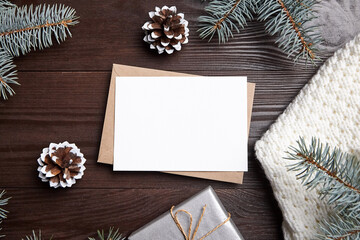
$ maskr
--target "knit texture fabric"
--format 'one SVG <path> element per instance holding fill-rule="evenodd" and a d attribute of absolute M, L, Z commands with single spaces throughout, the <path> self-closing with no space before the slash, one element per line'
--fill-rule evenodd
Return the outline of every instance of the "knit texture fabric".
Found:
<path fill-rule="evenodd" d="M 275 195 L 283 214 L 283 231 L 285 239 L 298 240 L 312 239 L 318 231 L 318 223 L 327 216 L 331 209 L 326 204 L 326 200 L 320 200 L 317 190 L 310 191 L 301 185 L 301 181 L 297 180 L 294 172 L 287 172 L 287 166 L 291 163 L 284 159 L 289 146 L 297 146 L 296 141 L 302 135 L 309 145 L 312 137 L 320 138 L 323 143 L 328 143 L 333 147 L 338 147 L 343 151 L 360 156 L 360 34 L 355 39 L 348 43 L 324 63 L 317 73 L 301 91 L 295 99 L 264 135 L 255 145 L 256 156 L 260 161 L 271 184 Z"/>

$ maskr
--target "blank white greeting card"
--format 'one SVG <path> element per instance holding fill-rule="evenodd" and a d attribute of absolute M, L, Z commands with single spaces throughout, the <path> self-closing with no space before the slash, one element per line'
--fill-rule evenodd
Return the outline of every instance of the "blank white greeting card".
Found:
<path fill-rule="evenodd" d="M 247 77 L 117 77 L 116 82 L 114 155 L 114 170 L 119 171 L 247 171 Z"/>

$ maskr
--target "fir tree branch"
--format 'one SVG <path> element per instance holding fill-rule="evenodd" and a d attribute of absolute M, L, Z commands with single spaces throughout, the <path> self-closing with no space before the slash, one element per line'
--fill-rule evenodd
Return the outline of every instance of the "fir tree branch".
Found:
<path fill-rule="evenodd" d="M 320 193 L 322 197 L 328 196 L 328 204 L 334 204 L 334 208 L 339 211 L 340 214 L 358 218 L 360 217 L 360 163 L 356 156 L 341 152 L 338 148 L 331 150 L 328 144 L 324 145 L 318 140 L 313 138 L 311 143 L 308 147 L 303 138 L 299 139 L 297 148 L 294 147 L 290 147 L 291 151 L 288 155 L 287 159 L 297 162 L 289 166 L 289 170 L 298 171 L 297 177 L 302 180 L 304 185 L 311 189 L 321 185 Z"/>
<path fill-rule="evenodd" d="M 105 236 L 104 230 L 98 230 L 97 232 L 99 240 L 125 240 L 125 237 L 121 236 L 123 235 L 119 233 L 119 229 L 116 229 L 114 232 L 114 227 L 111 227 L 108 232 L 107 236 Z M 90 237 L 87 239 L 92 240 L 97 240 L 97 239 L 93 237 Z"/>
<path fill-rule="evenodd" d="M 224 43 L 230 39 L 233 35 L 232 31 L 235 30 L 239 33 L 239 28 L 243 29 L 247 22 L 247 20 L 253 20 L 253 15 L 256 10 L 256 5 L 254 0 L 213 0 L 204 8 L 208 15 L 199 17 L 199 26 L 198 32 L 200 32 L 200 38 L 204 39 L 209 37 L 209 41 L 211 41 L 216 32 L 219 39 L 219 43 Z"/>
<path fill-rule="evenodd" d="M 305 5 L 301 0 L 296 0 L 296 2 L 298 2 L 301 6 L 310 10 L 312 10 L 309 6 Z"/>
<path fill-rule="evenodd" d="M 314 63 L 319 59 L 315 53 L 317 50 L 317 46 L 321 41 L 321 37 L 314 32 L 314 27 L 307 27 L 307 23 L 315 18 L 314 11 L 311 10 L 312 6 L 316 3 L 316 0 L 257 0 L 259 5 L 258 12 L 258 19 L 261 21 L 265 21 L 265 30 L 271 35 L 277 35 L 278 39 L 276 41 L 281 49 L 289 56 L 287 57 L 293 56 L 295 61 L 301 58 Z"/>
<path fill-rule="evenodd" d="M 89 237 L 87 238 L 90 240 L 125 240 L 126 238 L 122 236 L 123 235 L 119 233 L 119 229 L 118 229 L 114 231 L 114 227 L 111 227 L 108 232 L 109 233 L 105 234 L 104 230 L 98 230 L 97 233 L 97 237 L 99 238 Z M 44 240 L 44 238 L 42 236 L 41 229 L 37 234 L 33 229 L 32 234 L 24 237 L 26 238 L 21 240 Z M 53 237 L 52 236 L 49 240 L 53 239 Z"/>
<path fill-rule="evenodd" d="M 5 100 L 10 95 L 16 94 L 9 84 L 20 84 L 16 81 L 17 77 L 12 57 L 18 56 L 22 54 L 26 54 L 32 50 L 47 48 L 53 45 L 53 38 L 59 43 L 65 40 L 71 34 L 69 27 L 78 23 L 78 18 L 74 9 L 63 5 L 41 5 L 34 7 L 32 5 L 28 6 L 18 7 L 5 0 L 0 0 L 0 94 Z"/>
<path fill-rule="evenodd" d="M 236 8 L 239 4 L 241 0 L 236 0 L 236 1 L 233 6 L 229 11 L 230 12 L 225 13 L 225 15 L 219 20 L 215 24 L 213 27 L 215 29 L 219 28 L 220 30 L 221 28 L 221 23 L 228 18 L 231 13 L 232 15 L 232 13 Z"/>
<path fill-rule="evenodd" d="M 14 91 L 9 84 L 14 84 L 18 85 L 20 84 L 16 81 L 17 77 L 17 76 L 15 68 L 16 67 L 13 63 L 13 59 L 8 53 L 1 49 L 0 50 L 0 95 L 4 98 L 2 99 L 7 99 L 7 95 L 8 93 L 11 97 L 12 96 L 16 93 Z"/>
<path fill-rule="evenodd" d="M 290 23 L 291 23 L 293 28 L 300 39 L 303 46 L 301 51 L 303 51 L 305 49 L 308 53 L 311 59 L 315 59 L 315 56 L 312 50 L 310 49 L 311 43 L 307 43 L 302 35 L 302 34 L 297 26 L 298 25 L 294 20 L 289 11 L 286 7 L 283 1 L 282 0 L 278 0 L 279 4 L 280 2 L 281 7 L 286 14 L 289 19 Z M 301 2 L 300 5 L 302 4 Z"/>
<path fill-rule="evenodd" d="M 63 25 L 64 27 L 68 27 L 68 25 L 72 23 L 72 20 L 70 19 L 68 20 L 63 20 L 60 22 L 48 23 L 48 22 L 45 24 L 34 26 L 29 27 L 21 29 L 12 30 L 8 32 L 6 32 L 0 33 L 0 37 L 7 36 L 7 35 L 11 35 L 22 32 L 35 30 L 38 29 L 46 28 L 56 26 Z"/>
<path fill-rule="evenodd" d="M 0 12 L 6 10 L 10 9 L 8 8 L 13 8 L 17 6 L 13 4 L 6 0 L 0 0 Z"/>
<path fill-rule="evenodd" d="M 3 220 L 7 218 L 7 214 L 9 213 L 8 211 L 2 208 L 2 206 L 3 206 L 7 205 L 10 198 L 11 197 L 7 198 L 4 198 L 3 200 L 4 195 L 6 194 L 5 190 L 1 190 L 3 191 L 0 194 L 0 224 L 1 224 Z M 0 238 L 5 237 L 5 235 L 1 235 L 0 233 Z M 2 228 L 0 226 L 0 232 Z"/>
<path fill-rule="evenodd" d="M 26 236 L 25 239 L 21 239 L 24 240 L 44 240 L 41 233 L 41 231 L 40 229 L 38 235 L 33 229 L 32 234 L 33 235 Z M 50 240 L 53 238 L 51 237 L 49 240 Z"/>
<path fill-rule="evenodd" d="M 355 188 L 355 187 L 350 184 L 345 182 L 336 175 L 336 173 L 332 172 L 321 165 L 318 162 L 317 163 L 310 152 L 310 156 L 307 156 L 299 152 L 297 155 L 298 156 L 304 159 L 304 161 L 308 163 L 309 164 L 314 165 L 317 169 L 322 171 L 330 177 L 331 177 L 344 186 L 360 194 L 360 189 Z"/>
<path fill-rule="evenodd" d="M 69 26 L 72 26 L 78 23 L 75 10 L 62 4 L 58 5 L 47 5 L 45 4 L 34 7 L 31 4 L 29 7 L 25 6 L 21 7 L 11 8 L 5 11 L 0 12 L 0 46 L 10 54 L 13 56 L 17 56 L 28 53 L 31 50 L 41 49 L 49 47 L 53 45 L 53 37 L 59 43 L 65 40 L 68 35 L 71 36 L 71 32 L 69 30 Z"/>
<path fill-rule="evenodd" d="M 277 35 L 277 40 L 276 42 L 288 57 L 293 57 L 295 62 L 301 59 L 315 63 L 321 59 L 316 55 L 318 45 L 322 40 L 319 34 L 314 31 L 315 27 L 308 27 L 306 24 L 316 18 L 312 8 L 317 0 L 212 0 L 205 9 L 208 15 L 199 17 L 199 25 L 200 39 L 209 38 L 210 42 L 217 32 L 219 43 L 223 43 L 229 40 L 230 37 L 233 37 L 233 30 L 239 31 L 244 28 L 248 20 L 254 19 L 254 13 L 258 13 L 258 20 L 265 21 L 265 30 L 271 35 Z"/>
<path fill-rule="evenodd" d="M 360 220 L 357 218 L 350 217 L 338 215 L 331 215 L 327 220 L 323 220 L 321 226 L 320 224 L 320 229 L 322 233 L 317 235 L 317 239 L 322 240 L 344 240 L 359 239 L 360 237 Z"/>
<path fill-rule="evenodd" d="M 348 232 L 342 236 L 340 237 L 334 238 L 334 240 L 343 240 L 351 238 L 352 239 L 358 239 L 360 236 L 360 230 L 354 230 L 350 232 Z"/>

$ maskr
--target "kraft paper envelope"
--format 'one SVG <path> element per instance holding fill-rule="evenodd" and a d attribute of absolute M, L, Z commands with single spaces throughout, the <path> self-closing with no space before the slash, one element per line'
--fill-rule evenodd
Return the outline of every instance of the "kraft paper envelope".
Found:
<path fill-rule="evenodd" d="M 117 76 L 188 76 L 194 76 L 194 75 L 151 69 L 122 65 L 114 64 L 110 84 L 107 104 L 103 128 L 101 142 L 99 152 L 98 163 L 113 164 L 114 156 L 114 132 L 115 110 L 115 82 Z M 165 172 L 172 174 L 188 176 L 213 180 L 235 183 L 241 184 L 243 180 L 243 172 Z M 247 95 L 248 99 L 248 131 L 250 127 L 251 116 L 255 88 L 255 83 L 248 83 Z"/>

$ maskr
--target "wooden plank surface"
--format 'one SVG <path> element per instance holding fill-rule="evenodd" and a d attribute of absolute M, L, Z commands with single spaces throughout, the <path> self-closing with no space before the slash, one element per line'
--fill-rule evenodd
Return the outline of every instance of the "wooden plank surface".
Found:
<path fill-rule="evenodd" d="M 61 2 L 77 9 L 81 23 L 72 28 L 73 36 L 63 43 L 41 52 L 37 51 L 16 59 L 21 86 L 15 86 L 16 96 L 7 101 L 0 101 L 0 189 L 6 189 L 12 198 L 8 206 L 9 218 L 4 222 L 2 233 L 7 235 L 7 239 L 21 239 L 33 229 L 42 229 L 47 236 L 54 235 L 54 239 L 84 239 L 98 228 L 118 227 L 126 233 L 130 233 L 169 209 L 174 204 L 181 202 L 209 185 L 213 186 L 226 207 L 233 214 L 233 219 L 246 239 L 282 239 L 281 225 L 282 217 L 267 180 L 253 150 L 255 143 L 276 119 L 316 71 L 313 66 L 295 65 L 274 44 L 275 39 L 264 34 L 262 23 L 253 22 L 226 45 L 218 45 L 216 41 L 208 43 L 199 39 L 196 33 L 198 16 L 202 15 L 204 5 L 198 0 L 172 0 L 165 3 L 169 5 L 176 5 L 189 21 L 191 34 L 190 42 L 181 52 L 171 56 L 160 56 L 148 50 L 142 39 L 141 25 L 147 20 L 147 13 L 156 6 L 162 6 L 164 1 L 103 0 L 62 0 Z M 249 172 L 245 174 L 243 186 L 152 172 L 114 173 L 110 166 L 96 164 L 110 78 L 112 63 L 124 64 L 204 75 L 244 75 L 257 84 L 249 142 Z M 87 159 L 85 176 L 70 189 L 51 189 L 37 178 L 36 160 L 43 148 L 51 142 L 74 141 L 81 149 Z M 13 1 L 19 5 L 32 3 L 38 4 L 44 1 L 24 1 Z"/>

